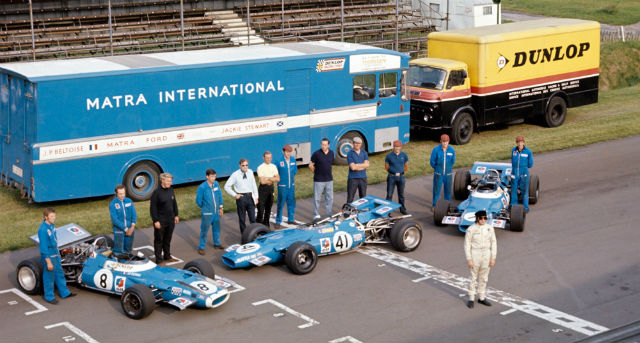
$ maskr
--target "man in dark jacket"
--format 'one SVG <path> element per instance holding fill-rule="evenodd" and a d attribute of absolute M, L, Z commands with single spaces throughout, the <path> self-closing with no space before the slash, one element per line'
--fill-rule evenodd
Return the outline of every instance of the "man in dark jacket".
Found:
<path fill-rule="evenodd" d="M 170 251 L 170 245 L 173 232 L 175 226 L 179 221 L 178 212 L 178 208 L 173 189 L 171 186 L 173 177 L 168 173 L 162 173 L 160 176 L 161 182 L 161 186 L 154 191 L 151 197 L 150 204 L 150 212 L 154 227 L 154 251 L 157 264 L 163 264 L 167 262 L 176 262 L 177 259 L 172 258 Z"/>

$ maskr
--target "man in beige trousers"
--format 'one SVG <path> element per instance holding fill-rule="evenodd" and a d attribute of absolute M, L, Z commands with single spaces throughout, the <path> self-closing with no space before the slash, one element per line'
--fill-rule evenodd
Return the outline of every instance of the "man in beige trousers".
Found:
<path fill-rule="evenodd" d="M 471 272 L 471 279 L 469 289 L 469 299 L 466 306 L 473 309 L 476 292 L 478 296 L 478 303 L 482 304 L 486 306 L 491 306 L 491 304 L 486 298 L 485 292 L 490 268 L 494 266 L 497 254 L 497 242 L 494 229 L 491 225 L 487 224 L 487 212 L 482 210 L 475 213 L 475 224 L 471 225 L 466 231 L 464 248 L 467 262 Z M 477 293 L 476 290 L 476 282 L 477 284 Z"/>

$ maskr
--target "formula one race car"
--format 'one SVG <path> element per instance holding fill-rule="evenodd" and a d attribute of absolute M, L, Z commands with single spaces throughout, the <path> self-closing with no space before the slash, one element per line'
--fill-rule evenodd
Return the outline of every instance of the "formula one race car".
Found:
<path fill-rule="evenodd" d="M 505 163 L 475 162 L 471 170 L 456 171 L 454 182 L 454 195 L 457 200 L 466 199 L 453 209 L 450 201 L 441 199 L 436 202 L 434 213 L 434 224 L 439 225 L 457 225 L 460 231 L 465 232 L 468 227 L 475 222 L 475 212 L 485 210 L 488 215 L 488 223 L 497 228 L 505 229 L 508 222 L 511 231 L 524 231 L 526 215 L 523 205 L 510 205 L 511 187 L 511 164 Z M 539 177 L 531 174 L 529 189 L 529 203 L 534 204 L 538 201 L 539 193 Z M 523 195 L 519 194 L 520 201 Z"/>
<path fill-rule="evenodd" d="M 134 319 L 140 319 L 148 315 L 154 310 L 156 302 L 165 302 L 182 310 L 190 306 L 214 308 L 224 304 L 229 298 L 228 288 L 233 285 L 223 280 L 216 280 L 212 265 L 205 260 L 199 259 L 186 263 L 183 270 L 159 266 L 142 255 L 124 254 L 117 255 L 109 248 L 113 243 L 110 237 L 104 236 L 93 237 L 85 230 L 74 223 L 56 228 L 62 267 L 67 282 L 76 283 L 80 286 L 106 293 L 121 295 L 121 306 L 127 316 Z M 19 262 L 16 273 L 18 284 L 23 291 L 29 294 L 42 294 L 43 290 L 42 278 L 43 266 L 39 256 Z M 38 244 L 38 238 L 35 234 L 30 238 Z"/>
<path fill-rule="evenodd" d="M 264 225 L 255 223 L 247 227 L 242 236 L 242 245 L 237 244 L 229 247 L 222 257 L 223 262 L 230 268 L 244 268 L 283 261 L 294 274 L 305 274 L 311 272 L 316 265 L 318 256 L 340 253 L 352 250 L 364 244 L 390 242 L 395 249 L 406 252 L 416 249 L 420 244 L 422 237 L 422 227 L 408 215 L 393 217 L 389 214 L 401 207 L 401 205 L 381 198 L 370 195 L 343 206 L 343 211 L 314 224 L 308 224 L 272 232 Z"/>

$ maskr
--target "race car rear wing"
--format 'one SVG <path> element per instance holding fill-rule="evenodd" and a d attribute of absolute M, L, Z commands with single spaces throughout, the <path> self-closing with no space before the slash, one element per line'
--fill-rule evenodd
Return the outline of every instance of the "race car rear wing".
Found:
<path fill-rule="evenodd" d="M 507 177 L 511 175 L 511 163 L 487 162 L 475 162 L 470 171 L 472 176 L 482 176 L 488 170 L 492 169 L 497 170 L 500 174 L 501 178 Z"/>
<path fill-rule="evenodd" d="M 76 243 L 84 240 L 92 236 L 92 235 L 83 228 L 78 225 L 74 223 L 70 223 L 60 227 L 55 228 L 59 250 L 69 245 Z M 30 239 L 37 244 L 39 244 L 39 239 L 37 234 L 30 236 Z"/>

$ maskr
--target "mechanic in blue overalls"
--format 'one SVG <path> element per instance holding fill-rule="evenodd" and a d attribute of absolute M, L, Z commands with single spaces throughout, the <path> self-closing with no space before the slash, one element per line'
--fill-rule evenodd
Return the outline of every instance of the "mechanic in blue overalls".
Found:
<path fill-rule="evenodd" d="M 67 287 L 65 277 L 61 265 L 61 258 L 58 247 L 57 236 L 54 223 L 56 218 L 55 210 L 51 208 L 46 208 L 43 212 L 44 220 L 38 230 L 39 249 L 43 266 L 43 284 L 45 301 L 52 304 L 57 304 L 58 302 L 54 295 L 54 283 L 58 290 L 60 298 L 68 298 L 76 295 L 75 293 L 71 293 Z"/>
<path fill-rule="evenodd" d="M 195 202 L 201 209 L 201 230 L 198 251 L 199 255 L 204 255 L 207 241 L 207 234 L 211 226 L 214 248 L 219 249 L 224 249 L 219 239 L 220 233 L 220 218 L 223 214 L 223 201 L 221 189 L 216 179 L 216 171 L 210 168 L 206 170 L 206 180 L 199 186 L 197 190 Z"/>
<path fill-rule="evenodd" d="M 280 177 L 278 184 L 277 213 L 275 221 L 276 227 L 277 229 L 281 224 L 284 205 L 287 204 L 287 212 L 288 218 L 287 223 L 294 224 L 295 208 L 296 204 L 295 195 L 295 176 L 297 172 L 297 163 L 295 158 L 291 156 L 292 147 L 288 144 L 283 147 L 283 156 L 275 163 Z"/>
<path fill-rule="evenodd" d="M 456 157 L 454 149 L 449 146 L 450 137 L 446 134 L 442 134 L 440 138 L 441 144 L 435 147 L 432 151 L 430 159 L 430 166 L 434 169 L 433 184 L 432 213 L 438 200 L 443 183 L 444 185 L 443 194 L 444 200 L 451 200 L 452 167 L 455 163 Z"/>
<path fill-rule="evenodd" d="M 132 248 L 134 237 L 134 229 L 136 224 L 137 216 L 136 210 L 131 199 L 125 196 L 125 189 L 124 185 L 120 184 L 115 187 L 115 193 L 116 197 L 110 202 L 109 206 L 110 216 L 112 223 L 114 242 L 113 252 L 117 254 L 129 254 L 132 252 Z"/>
<path fill-rule="evenodd" d="M 529 212 L 529 185 L 530 177 L 529 168 L 532 168 L 534 163 L 533 155 L 530 149 L 524 146 L 525 140 L 523 136 L 517 136 L 515 140 L 517 146 L 512 149 L 511 159 L 512 167 L 512 173 L 513 177 L 511 183 L 511 204 L 513 205 L 518 204 L 518 188 L 522 196 L 522 202 L 526 212 Z"/>

